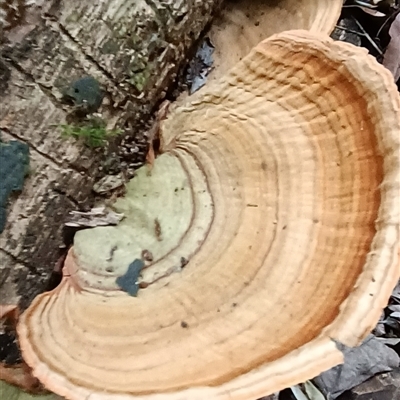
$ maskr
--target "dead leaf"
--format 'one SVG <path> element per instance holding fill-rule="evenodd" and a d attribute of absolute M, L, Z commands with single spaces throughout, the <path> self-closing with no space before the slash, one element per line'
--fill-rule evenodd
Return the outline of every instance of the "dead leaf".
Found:
<path fill-rule="evenodd" d="M 208 75 L 212 69 L 213 61 L 214 46 L 209 38 L 205 38 L 198 49 L 193 59 L 190 61 L 186 77 L 187 82 L 190 87 L 189 91 L 191 95 L 201 88 L 206 83 Z"/>
<path fill-rule="evenodd" d="M 340 398 L 340 400 L 396 400 L 400 398 L 400 369 L 396 369 L 390 372 L 377 375 L 352 389 Z"/>
<path fill-rule="evenodd" d="M 0 363 L 0 379 L 11 384 L 19 387 L 26 391 L 33 393 L 39 393 L 43 392 L 43 388 L 37 379 L 32 376 L 30 368 L 24 362 L 13 365 L 7 365 L 3 363 Z M 0 305 L 0 319 L 4 322 L 7 327 L 6 329 L 13 332 L 15 331 L 19 316 L 19 309 L 17 305 Z"/>
<path fill-rule="evenodd" d="M 379 373 L 390 371 L 398 366 L 400 359 L 396 352 L 388 347 L 370 334 L 360 346 L 353 348 L 346 347 L 342 345 L 338 345 L 343 353 L 345 361 L 344 363 L 325 372 L 318 376 L 314 381 L 322 392 L 326 396 L 330 399 L 335 399 L 344 392 L 358 385 Z"/>
<path fill-rule="evenodd" d="M 65 224 L 65 226 L 72 227 L 92 227 L 101 226 L 116 225 L 124 218 L 124 214 L 120 213 L 115 213 L 114 211 L 106 209 L 105 207 L 97 207 L 99 208 L 94 208 L 88 212 L 72 211 L 69 214 L 69 220 Z"/>
<path fill-rule="evenodd" d="M 48 392 L 44 392 L 40 394 L 34 394 L 28 393 L 20 388 L 9 384 L 3 381 L 0 381 L 0 388 L 1 398 L 5 400 L 61 400 L 63 399 L 59 396 Z"/>
<path fill-rule="evenodd" d="M 397 82 L 400 77 L 400 14 L 398 14 L 392 24 L 389 30 L 389 34 L 391 39 L 384 54 L 383 65 L 391 72 L 394 77 L 394 80 Z"/>
<path fill-rule="evenodd" d="M 394 305 L 389 305 L 387 308 L 392 312 L 400 312 L 400 305 L 398 304 L 392 304 Z"/>
<path fill-rule="evenodd" d="M 390 314 L 390 318 L 391 317 L 395 319 L 400 319 L 400 311 L 396 311 L 394 312 L 393 312 Z"/>
<path fill-rule="evenodd" d="M 302 386 L 304 387 L 304 390 L 310 400 L 326 400 L 325 396 L 321 393 L 317 387 L 310 381 L 306 381 Z"/>
<path fill-rule="evenodd" d="M 400 342 L 400 338 L 390 338 L 378 337 L 377 340 L 381 342 L 390 347 L 393 347 L 399 344 Z"/>
<path fill-rule="evenodd" d="M 30 393 L 34 393 L 36 394 L 45 392 L 44 388 L 38 380 L 32 375 L 29 367 L 24 363 L 12 366 L 7 366 L 3 364 L 0 364 L 0 379 L 10 384 L 18 387 Z"/>
<path fill-rule="evenodd" d="M 17 315 L 14 314 L 18 314 L 18 309 L 17 305 L 1 305 L 0 303 L 0 320 L 7 318 L 9 319 L 12 318 L 12 319 L 17 318 Z"/>

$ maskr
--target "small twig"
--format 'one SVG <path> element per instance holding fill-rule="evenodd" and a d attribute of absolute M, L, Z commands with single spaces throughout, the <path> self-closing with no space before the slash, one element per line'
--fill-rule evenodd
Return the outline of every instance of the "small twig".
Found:
<path fill-rule="evenodd" d="M 385 26 L 390 20 L 392 17 L 396 17 L 397 13 L 398 15 L 400 11 L 400 9 L 395 11 L 391 14 L 391 15 L 387 17 L 387 18 L 379 29 L 376 35 L 376 37 L 380 37 L 379 36 L 382 30 Z"/>
<path fill-rule="evenodd" d="M 356 34 L 356 35 L 365 37 L 365 36 L 362 32 L 358 32 L 348 28 L 340 26 L 341 25 L 336 25 L 335 28 L 340 29 L 349 33 Z"/>
<path fill-rule="evenodd" d="M 365 30 L 358 20 L 353 16 L 352 17 L 353 19 L 356 23 L 360 30 L 362 30 L 362 31 L 364 35 L 373 46 L 378 52 L 381 57 L 383 55 L 383 53 L 376 43 L 374 41 L 370 36 Z"/>
<path fill-rule="evenodd" d="M 346 4 L 341 7 L 344 8 L 360 8 L 364 7 L 373 10 L 374 10 L 378 7 L 376 5 L 372 5 L 368 3 L 361 3 L 357 2 L 357 4 Z"/>
<path fill-rule="evenodd" d="M 355 0 L 356 5 L 372 9 L 376 9 L 378 6 L 376 4 L 372 4 L 367 2 L 365 2 L 361 0 Z"/>

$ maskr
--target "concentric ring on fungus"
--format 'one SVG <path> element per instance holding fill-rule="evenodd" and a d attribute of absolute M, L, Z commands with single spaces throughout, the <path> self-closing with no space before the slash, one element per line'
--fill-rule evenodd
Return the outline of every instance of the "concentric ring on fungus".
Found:
<path fill-rule="evenodd" d="M 213 23 L 208 35 L 215 48 L 213 56 L 213 68 L 207 78 L 207 82 L 219 78 L 251 51 L 254 46 L 269 36 L 288 30 L 299 29 L 305 29 L 317 33 L 324 33 L 329 34 L 333 31 L 340 16 L 344 0 L 276 0 L 272 1 L 258 0 L 233 0 L 235 1 L 224 1 L 222 10 Z"/>
<path fill-rule="evenodd" d="M 128 195 L 115 206 L 128 216 L 118 227 L 102 227 L 79 232 L 65 266 L 68 273 L 57 290 L 39 296 L 21 318 L 18 329 L 23 356 L 37 377 L 51 390 L 69 399 L 112 400 L 144 399 L 149 400 L 255 399 L 305 380 L 343 361 L 335 341 L 354 347 L 372 330 L 399 276 L 400 136 L 399 97 L 391 75 L 362 49 L 305 31 L 288 31 L 265 40 L 195 102 L 174 109 L 162 126 L 161 151 L 149 176 L 146 168 L 128 184 Z M 144 249 L 152 253 L 154 260 L 140 279 L 148 284 L 134 298 L 119 290 L 114 281 Z M 188 265 L 178 264 L 182 257 L 188 261 Z"/>

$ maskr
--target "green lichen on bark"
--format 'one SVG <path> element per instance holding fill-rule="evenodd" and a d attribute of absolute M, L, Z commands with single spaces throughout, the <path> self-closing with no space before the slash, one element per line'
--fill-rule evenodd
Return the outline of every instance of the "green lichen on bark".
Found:
<path fill-rule="evenodd" d="M 89 113 L 93 113 L 97 111 L 101 105 L 103 98 L 103 94 L 101 90 L 100 86 L 97 80 L 90 76 L 85 76 L 73 81 L 63 92 L 64 99 L 70 101 L 76 108 L 80 108 L 85 114 Z"/>
<path fill-rule="evenodd" d="M 21 191 L 23 188 L 24 180 L 29 170 L 29 147 L 24 143 L 14 140 L 7 143 L 2 142 L 0 137 L 0 183 L 0 233 L 3 232 L 6 222 L 6 208 L 8 199 L 12 192 Z"/>

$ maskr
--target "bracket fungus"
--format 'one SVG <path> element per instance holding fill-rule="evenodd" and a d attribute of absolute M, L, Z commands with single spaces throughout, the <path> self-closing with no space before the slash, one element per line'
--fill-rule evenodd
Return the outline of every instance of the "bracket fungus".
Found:
<path fill-rule="evenodd" d="M 226 2 L 221 13 L 211 27 L 209 34 L 211 41 L 215 47 L 213 68 L 208 79 L 218 79 L 230 68 L 250 52 L 253 47 L 266 38 L 274 34 L 288 30 L 305 29 L 312 32 L 329 34 L 333 31 L 340 16 L 344 0 L 276 0 L 272 1 L 258 0 L 236 0 Z"/>
<path fill-rule="evenodd" d="M 287 31 L 263 41 L 221 79 L 207 88 L 197 100 L 175 108 L 161 125 L 161 153 L 150 172 L 144 167 L 127 186 L 127 195 L 115 205 L 126 217 L 117 227 L 99 227 L 78 232 L 64 268 L 64 280 L 55 290 L 38 296 L 22 316 L 18 328 L 23 357 L 47 388 L 71 400 L 170 400 L 255 399 L 310 378 L 344 360 L 336 344 L 358 345 L 374 326 L 399 276 L 400 100 L 391 74 L 364 50 L 308 31 Z M 136 259 L 143 261 L 137 296 L 132 296 L 119 288 L 117 280 Z"/>

